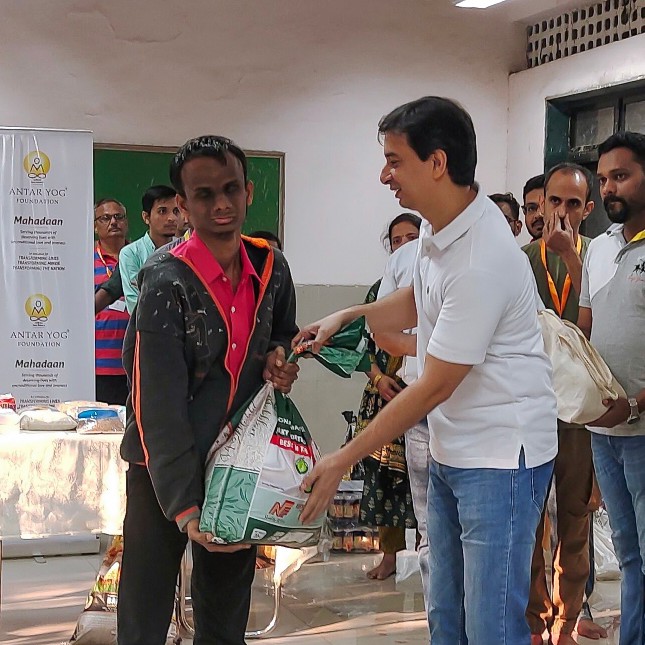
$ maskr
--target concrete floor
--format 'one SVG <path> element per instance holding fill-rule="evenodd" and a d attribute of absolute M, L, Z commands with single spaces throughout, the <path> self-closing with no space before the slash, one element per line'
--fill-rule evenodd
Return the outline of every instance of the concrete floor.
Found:
<path fill-rule="evenodd" d="M 392 644 L 427 645 L 428 637 L 419 577 L 412 578 L 396 586 L 394 578 L 381 582 L 367 580 L 365 574 L 380 556 L 368 555 L 333 556 L 330 562 L 307 564 L 287 581 L 278 626 L 269 642 L 275 645 L 379 645 Z M 65 643 L 72 633 L 101 561 L 100 556 L 68 556 L 64 557 L 46 557 L 40 563 L 31 558 L 4 561 L 2 573 L 2 607 L 0 617 L 0 642 L 4 645 L 57 645 Z M 592 602 L 598 621 L 611 630 L 609 639 L 598 641 L 579 640 L 580 644 L 617 645 L 618 624 L 619 582 L 599 582 Z M 256 629 L 265 626 L 271 614 L 269 571 L 257 573 L 249 628 Z M 192 641 L 184 640 L 182 645 L 189 645 Z"/>

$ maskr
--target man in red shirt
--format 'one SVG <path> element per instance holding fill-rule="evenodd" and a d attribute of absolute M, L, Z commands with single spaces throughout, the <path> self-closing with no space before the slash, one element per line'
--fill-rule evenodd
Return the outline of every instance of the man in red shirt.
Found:
<path fill-rule="evenodd" d="M 250 604 L 250 594 L 255 568 L 255 549 L 239 545 L 215 546 L 210 535 L 199 532 L 199 515 L 204 496 L 205 456 L 226 422 L 267 380 L 286 393 L 297 376 L 297 365 L 286 363 L 285 353 L 295 329 L 295 291 L 289 268 L 281 252 L 262 240 L 243 237 L 240 232 L 253 196 L 253 185 L 247 177 L 244 151 L 224 137 L 206 136 L 188 141 L 176 154 L 169 174 L 178 194 L 178 204 L 194 228 L 193 237 L 171 250 L 155 253 L 139 274 L 140 295 L 124 342 L 124 364 L 133 388 L 127 406 L 128 420 L 120 454 L 129 462 L 123 560 L 118 605 L 118 645 L 163 645 L 172 613 L 176 579 L 188 538 L 193 542 L 192 598 L 196 645 L 243 645 Z"/>

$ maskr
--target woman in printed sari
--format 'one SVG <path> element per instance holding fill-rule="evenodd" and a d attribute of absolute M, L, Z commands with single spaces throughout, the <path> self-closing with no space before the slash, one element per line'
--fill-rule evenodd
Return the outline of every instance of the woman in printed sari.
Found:
<path fill-rule="evenodd" d="M 383 558 L 377 567 L 367 573 L 370 578 L 383 580 L 396 572 L 396 552 L 405 549 L 405 528 L 416 528 L 406 464 L 404 436 L 376 451 L 362 462 L 365 472 L 363 497 L 361 503 L 360 520 L 363 524 L 379 527 L 380 547 L 383 553 Z M 356 434 L 360 433 L 384 406 L 406 386 L 397 374 L 402 366 L 403 357 L 394 357 L 379 349 L 371 341 L 370 346 L 371 368 L 367 375 L 369 379 L 365 387 L 359 408 Z M 384 241 L 391 254 L 405 244 L 416 240 L 419 236 L 420 218 L 410 213 L 403 213 L 391 221 Z M 381 279 L 369 289 L 365 303 L 376 301 Z"/>

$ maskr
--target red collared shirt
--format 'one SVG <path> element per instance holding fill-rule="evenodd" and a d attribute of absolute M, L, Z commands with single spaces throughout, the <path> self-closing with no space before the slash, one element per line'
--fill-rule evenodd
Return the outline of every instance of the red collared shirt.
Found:
<path fill-rule="evenodd" d="M 236 381 L 242 367 L 253 327 L 256 305 L 256 298 L 253 279 L 260 280 L 248 256 L 244 244 L 240 243 L 241 276 L 236 290 L 234 293 L 231 283 L 218 262 L 197 234 L 193 234 L 190 239 L 174 248 L 171 252 L 176 256 L 185 258 L 197 271 L 211 293 L 227 325 L 229 344 L 225 365 Z"/>

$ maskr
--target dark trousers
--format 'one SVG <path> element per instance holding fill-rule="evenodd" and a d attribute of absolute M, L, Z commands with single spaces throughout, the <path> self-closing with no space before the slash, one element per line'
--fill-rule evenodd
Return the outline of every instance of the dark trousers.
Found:
<path fill-rule="evenodd" d="M 124 525 L 124 547 L 117 609 L 118 617 L 118 645 L 164 645 L 172 616 L 177 578 L 181 561 L 187 542 L 187 536 L 179 531 L 175 523 L 167 520 L 159 507 L 146 467 L 131 464 L 126 477 L 127 504 Z M 211 553 L 193 543 L 192 599 L 195 630 L 194 645 L 245 645 L 244 635 L 248 620 L 256 552 L 254 548 L 230 554 Z"/>
<path fill-rule="evenodd" d="M 123 375 L 96 375 L 95 381 L 96 385 L 96 401 L 107 403 L 111 405 L 125 405 L 128 394 L 128 387 L 127 378 L 124 373 Z"/>

